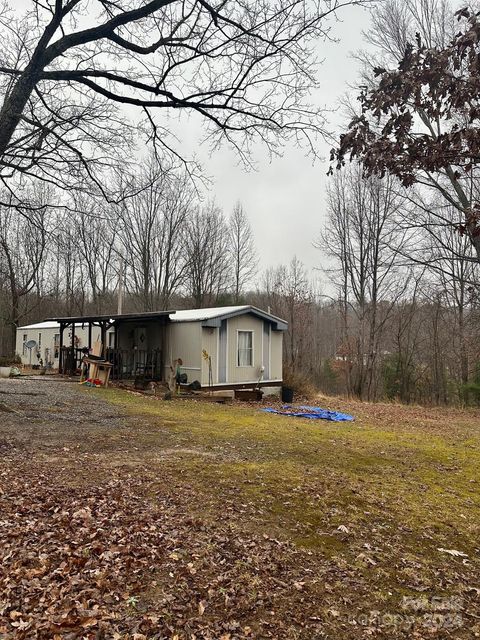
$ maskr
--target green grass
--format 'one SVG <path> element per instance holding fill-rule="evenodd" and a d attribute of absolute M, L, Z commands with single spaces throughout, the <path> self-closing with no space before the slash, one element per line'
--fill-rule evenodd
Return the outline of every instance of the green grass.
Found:
<path fill-rule="evenodd" d="M 460 412 L 458 422 L 452 423 L 454 413 L 384 405 L 353 405 L 343 407 L 360 416 L 356 423 L 333 423 L 266 414 L 255 408 L 236 405 L 228 406 L 183 400 L 165 402 L 116 390 L 105 390 L 100 394 L 110 402 L 123 407 L 131 416 L 143 416 L 137 437 L 152 454 L 166 448 L 182 447 L 188 451 L 180 458 L 167 459 L 163 464 L 186 483 L 190 483 L 203 492 L 206 505 L 233 494 L 254 527 L 286 537 L 296 544 L 334 554 L 340 552 L 355 558 L 361 545 L 351 544 L 351 537 L 403 545 L 405 552 L 437 556 L 437 547 L 458 548 L 472 555 L 478 545 L 480 514 L 480 428 L 477 413 Z M 341 524 L 349 528 L 348 536 L 339 536 L 337 529 Z"/>

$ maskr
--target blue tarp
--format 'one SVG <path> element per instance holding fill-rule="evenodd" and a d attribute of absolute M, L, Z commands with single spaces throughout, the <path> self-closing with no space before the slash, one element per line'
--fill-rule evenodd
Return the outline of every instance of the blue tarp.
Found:
<path fill-rule="evenodd" d="M 320 419 L 332 421 L 353 421 L 354 417 L 348 414 L 328 410 L 318 407 L 307 406 L 293 407 L 285 404 L 281 409 L 267 408 L 262 410 L 266 412 L 312 419 Z"/>

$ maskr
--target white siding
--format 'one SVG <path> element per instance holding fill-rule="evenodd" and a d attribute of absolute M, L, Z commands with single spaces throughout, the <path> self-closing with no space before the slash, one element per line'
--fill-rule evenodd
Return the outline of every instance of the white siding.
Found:
<path fill-rule="evenodd" d="M 169 367 L 174 360 L 181 358 L 183 362 L 182 371 L 187 374 L 189 383 L 195 380 L 201 381 L 202 364 L 201 353 L 201 323 L 197 322 L 187 322 L 183 323 L 173 323 L 167 326 L 166 335 L 166 345 L 164 358 L 165 362 L 165 379 L 168 379 Z"/>
<path fill-rule="evenodd" d="M 270 362 L 271 364 L 270 379 L 275 380 L 282 380 L 283 373 L 282 369 L 283 353 L 283 332 L 279 331 L 275 331 L 271 330 L 271 343 Z"/>
<path fill-rule="evenodd" d="M 43 328 L 18 327 L 17 331 L 16 352 L 21 358 L 22 364 L 26 365 L 30 364 L 30 353 L 28 349 L 24 349 L 24 336 L 26 336 L 26 341 L 35 340 L 38 347 L 39 337 L 41 337 L 41 345 L 40 349 L 32 349 L 31 364 L 38 364 L 41 358 L 44 364 L 48 361 L 52 361 L 54 369 L 58 367 L 58 358 L 55 358 L 55 351 L 54 336 L 61 333 L 59 327 Z M 88 327 L 82 328 L 78 325 L 75 327 L 76 347 L 81 348 L 88 345 Z M 68 327 L 64 332 L 63 342 L 65 346 L 71 346 L 71 327 Z M 92 343 L 100 336 L 100 328 L 94 327 L 92 331 Z M 40 355 L 39 359 L 36 354 Z"/>
<path fill-rule="evenodd" d="M 263 363 L 263 320 L 250 315 L 244 315 L 228 319 L 228 327 L 227 331 L 228 339 L 228 343 L 227 382 L 232 383 L 253 382 L 258 380 L 261 372 L 260 369 Z M 238 366 L 238 331 L 253 331 L 253 359 L 252 366 Z"/>

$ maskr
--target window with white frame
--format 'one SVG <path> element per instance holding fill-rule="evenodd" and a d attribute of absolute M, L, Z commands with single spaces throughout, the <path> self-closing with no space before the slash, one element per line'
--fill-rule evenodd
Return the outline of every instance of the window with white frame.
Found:
<path fill-rule="evenodd" d="M 27 351 L 27 347 L 25 345 L 28 339 L 28 334 L 23 334 L 23 355 L 26 355 Z"/>
<path fill-rule="evenodd" d="M 237 342 L 238 346 L 237 353 L 237 365 L 241 367 L 249 366 L 253 366 L 253 331 L 238 331 L 238 337 Z"/>

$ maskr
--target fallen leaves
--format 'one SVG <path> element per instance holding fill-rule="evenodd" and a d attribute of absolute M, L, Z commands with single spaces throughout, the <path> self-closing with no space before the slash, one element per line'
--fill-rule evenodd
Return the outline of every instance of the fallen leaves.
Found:
<path fill-rule="evenodd" d="M 145 478 L 122 474 L 109 482 L 77 487 L 63 483 L 56 471 L 37 466 L 31 460 L 28 465 L 16 465 L 1 474 L 4 493 L 0 495 L 0 637 L 5 640 L 97 640 L 110 638 L 117 640 L 170 639 L 177 636 L 179 640 L 206 640 L 255 638 L 290 638 L 290 631 L 276 621 L 276 613 L 264 617 L 263 611 L 271 612 L 283 601 L 283 608 L 293 606 L 296 599 L 313 612 L 317 607 L 314 595 L 308 592 L 304 576 L 310 569 L 302 567 L 307 554 L 276 538 L 243 532 L 226 519 L 209 523 L 191 517 L 183 504 L 178 505 L 164 488 L 152 488 Z M 290 577 L 287 582 L 278 578 L 285 572 Z"/>
<path fill-rule="evenodd" d="M 453 556 L 453 557 L 468 558 L 468 554 L 464 553 L 464 552 L 453 549 L 438 548 L 438 551 Z"/>

